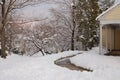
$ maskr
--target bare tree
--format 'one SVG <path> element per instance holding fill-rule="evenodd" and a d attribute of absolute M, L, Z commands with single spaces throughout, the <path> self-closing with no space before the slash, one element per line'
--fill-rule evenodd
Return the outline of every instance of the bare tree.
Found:
<path fill-rule="evenodd" d="M 12 12 L 16 10 L 14 9 L 19 9 L 31 4 L 34 4 L 32 3 L 38 1 L 36 0 L 37 1 L 31 0 L 0 0 L 1 9 L 0 13 L 1 11 L 0 20 L 1 18 L 0 23 L 1 38 L 1 47 L 2 51 L 0 52 L 2 52 L 1 56 L 2 58 L 6 58 L 7 54 L 6 56 L 5 49 L 5 35 L 6 31 L 5 30 L 7 27 L 7 25 L 9 22 L 10 15 L 12 15 Z"/>
<path fill-rule="evenodd" d="M 34 28 L 27 31 L 27 36 L 29 37 L 28 40 L 33 43 L 35 47 L 36 47 L 39 52 L 40 50 L 43 56 L 44 56 L 44 49 L 45 51 L 47 46 L 48 48 L 48 43 L 52 42 L 52 40 L 53 40 L 55 35 L 55 31 L 54 27 L 50 26 L 50 25 L 38 23 L 39 24 L 35 24 Z M 49 49 L 51 46 L 50 44 Z"/>
<path fill-rule="evenodd" d="M 73 50 L 74 50 L 76 45 L 75 46 L 76 40 L 76 33 L 77 29 L 76 20 L 76 15 L 75 17 L 76 13 L 76 2 L 77 4 L 76 0 L 65 0 L 61 1 L 54 1 L 60 5 L 61 8 L 62 6 L 62 9 L 52 9 L 51 12 L 53 13 L 53 17 L 55 17 L 57 19 L 56 22 L 59 21 L 57 22 L 62 24 L 61 27 L 64 26 L 66 26 L 69 31 L 70 32 L 66 34 L 70 34 L 69 38 L 70 40 L 70 49 Z"/>

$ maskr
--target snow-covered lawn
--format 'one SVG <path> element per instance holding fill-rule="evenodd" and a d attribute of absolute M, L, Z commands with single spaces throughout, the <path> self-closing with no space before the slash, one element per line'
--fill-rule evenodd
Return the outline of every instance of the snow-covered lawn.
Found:
<path fill-rule="evenodd" d="M 119 57 L 101 56 L 94 53 L 98 53 L 97 51 L 93 50 L 92 51 L 86 52 L 83 53 L 85 54 L 81 54 L 75 57 L 71 58 L 71 62 L 79 66 L 80 66 L 92 69 L 94 71 L 92 72 L 83 71 L 83 72 L 73 70 L 73 71 L 66 68 L 60 67 L 54 64 L 54 61 L 61 57 L 63 57 L 74 54 L 79 53 L 79 51 L 67 51 L 62 53 L 50 55 L 48 55 L 44 57 L 35 57 L 37 56 L 31 57 L 21 56 L 15 55 L 13 54 L 6 59 L 5 60 L 0 58 L 0 80 L 120 80 L 120 57 Z"/>
<path fill-rule="evenodd" d="M 74 71 L 72 71 L 68 69 L 60 67 L 54 64 L 54 60 L 58 59 L 58 58 L 73 54 L 78 53 L 78 51 L 76 52 L 64 52 L 62 55 L 61 52 L 58 56 L 57 54 L 45 56 L 46 57 L 30 57 L 22 56 L 12 55 L 7 57 L 9 58 L 5 59 L 6 60 L 0 58 L 0 80 L 67 80 L 65 79 L 73 80 L 78 78 L 79 80 L 80 78 L 80 72 Z"/>
<path fill-rule="evenodd" d="M 83 52 L 85 53 L 74 57 L 70 59 L 71 63 L 75 64 L 76 66 L 80 66 L 85 68 L 93 70 L 94 71 L 90 74 L 92 78 L 91 80 L 120 80 L 120 57 L 116 57 L 110 56 L 99 55 L 99 51 L 98 53 L 99 50 L 96 48 L 95 48 L 92 50 L 87 52 Z"/>

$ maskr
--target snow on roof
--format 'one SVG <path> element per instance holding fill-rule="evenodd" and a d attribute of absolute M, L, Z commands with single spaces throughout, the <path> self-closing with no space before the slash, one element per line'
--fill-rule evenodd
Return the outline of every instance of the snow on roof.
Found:
<path fill-rule="evenodd" d="M 102 16 L 109 12 L 109 11 L 113 9 L 117 6 L 120 5 L 120 2 L 116 4 L 111 7 L 98 16 L 96 19 L 97 20 Z"/>

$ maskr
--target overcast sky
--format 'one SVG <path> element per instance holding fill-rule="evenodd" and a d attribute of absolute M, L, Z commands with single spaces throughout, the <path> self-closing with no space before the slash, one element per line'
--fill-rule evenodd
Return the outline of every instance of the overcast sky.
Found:
<path fill-rule="evenodd" d="M 116 0 L 116 2 L 120 2 L 120 0 Z"/>
<path fill-rule="evenodd" d="M 23 15 L 20 17 L 30 18 L 34 17 L 35 18 L 42 18 L 49 17 L 50 16 L 49 9 L 54 8 L 58 7 L 57 6 L 56 4 L 49 4 L 43 3 L 41 4 L 32 6 L 28 6 L 19 11 L 20 15 L 21 14 Z M 120 2 L 120 0 L 116 0 L 116 3 Z"/>
<path fill-rule="evenodd" d="M 32 6 L 28 6 L 18 11 L 19 14 L 21 14 L 21 17 L 28 18 L 33 18 L 31 17 L 38 18 L 42 18 L 49 17 L 50 13 L 49 10 L 52 8 L 57 8 L 57 5 L 53 4 L 49 4 L 43 3 L 41 4 L 40 4 Z"/>

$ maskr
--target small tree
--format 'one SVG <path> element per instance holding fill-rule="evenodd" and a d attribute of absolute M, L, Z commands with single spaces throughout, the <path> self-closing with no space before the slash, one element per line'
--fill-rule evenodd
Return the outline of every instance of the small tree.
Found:
<path fill-rule="evenodd" d="M 50 26 L 51 25 L 44 24 L 36 23 L 34 27 L 34 29 L 27 30 L 27 34 L 28 40 L 29 41 L 32 43 L 34 43 L 32 44 L 36 47 L 37 51 L 40 51 L 44 57 L 44 50 L 46 50 L 46 46 L 48 43 L 52 43 L 52 39 L 53 40 L 55 35 L 55 31 L 54 27 Z M 48 46 L 50 48 L 52 44 Z"/>

